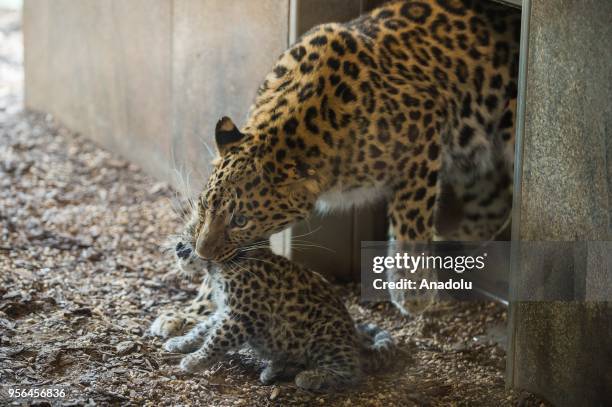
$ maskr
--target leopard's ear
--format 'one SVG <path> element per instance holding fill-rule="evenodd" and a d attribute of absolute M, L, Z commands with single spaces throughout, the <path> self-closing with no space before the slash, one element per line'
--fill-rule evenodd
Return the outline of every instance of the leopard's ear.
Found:
<path fill-rule="evenodd" d="M 224 155 L 229 149 L 231 147 L 239 144 L 242 139 L 244 138 L 244 134 L 240 132 L 232 121 L 229 117 L 223 117 L 217 122 L 215 130 L 215 137 L 216 145 L 220 155 Z"/>

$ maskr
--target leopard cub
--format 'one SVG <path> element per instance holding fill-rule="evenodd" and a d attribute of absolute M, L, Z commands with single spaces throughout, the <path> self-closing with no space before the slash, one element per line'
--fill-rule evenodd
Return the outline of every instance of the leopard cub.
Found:
<path fill-rule="evenodd" d="M 192 249 L 189 254 L 200 267 L 201 272 L 206 273 L 214 310 L 185 335 L 169 339 L 164 346 L 167 351 L 187 353 L 180 365 L 184 371 L 193 372 L 207 368 L 224 357 L 227 352 L 248 345 L 260 357 L 269 362 L 260 375 L 260 380 L 264 385 L 283 378 L 294 378 L 298 388 L 314 391 L 329 391 L 358 383 L 364 373 L 376 371 L 390 364 L 396 346 L 389 333 L 371 324 L 356 325 L 329 282 L 316 272 L 273 253 L 267 248 L 247 252 L 227 263 L 214 263 L 199 259 Z"/>

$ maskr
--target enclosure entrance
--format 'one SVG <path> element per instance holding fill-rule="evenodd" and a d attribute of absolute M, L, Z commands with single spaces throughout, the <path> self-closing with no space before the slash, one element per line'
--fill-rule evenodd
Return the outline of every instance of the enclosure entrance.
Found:
<path fill-rule="evenodd" d="M 352 208 L 341 213 L 315 214 L 307 221 L 294 226 L 284 237 L 280 236 L 276 239 L 279 249 L 297 261 L 307 264 L 330 278 L 340 281 L 360 281 L 361 241 L 386 241 L 389 237 L 389 226 L 387 222 L 387 206 L 383 199 L 378 204 L 365 208 Z M 328 22 L 348 21 L 385 3 L 385 0 L 361 0 L 357 1 L 291 0 L 289 36 L 291 43 L 315 25 Z M 456 195 L 451 184 L 444 184 L 440 193 L 438 214 L 436 218 L 436 228 L 441 236 L 453 234 L 465 213 L 464 204 Z M 504 265 L 492 270 L 485 276 L 474 276 L 475 289 L 468 295 L 482 299 L 492 299 L 508 305 L 509 269 Z M 465 240 L 490 240 L 509 241 L 511 232 L 511 194 L 505 196 L 507 215 L 489 236 L 480 238 L 474 237 Z M 299 250 L 291 251 L 288 243 L 291 236 L 306 236 L 327 249 Z M 501 3 L 513 10 L 521 7 L 521 0 L 483 0 Z M 483 176 L 478 182 L 484 185 L 488 182 Z M 447 240 L 462 240 L 450 238 Z M 482 214 L 470 214 L 478 216 Z"/>

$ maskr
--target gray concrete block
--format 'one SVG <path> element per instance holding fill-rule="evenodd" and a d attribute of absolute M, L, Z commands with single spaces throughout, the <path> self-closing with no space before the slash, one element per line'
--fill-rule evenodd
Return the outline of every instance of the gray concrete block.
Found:
<path fill-rule="evenodd" d="M 525 124 L 522 143 L 519 189 L 515 191 L 516 214 L 513 240 L 530 241 L 563 241 L 571 248 L 559 252 L 539 253 L 539 263 L 532 252 L 523 257 L 518 251 L 512 277 L 515 289 L 514 298 L 526 298 L 522 288 L 531 289 L 530 302 L 515 301 L 511 309 L 511 351 L 508 356 L 510 385 L 534 391 L 559 406 L 608 405 L 612 402 L 612 341 L 612 298 L 605 298 L 612 282 L 609 257 L 605 251 L 610 249 L 611 193 L 610 131 L 612 127 L 612 87 L 612 3 L 606 0 L 574 1 L 532 0 L 528 46 Z M 562 294 L 565 301 L 545 301 L 552 292 Z M 537 293 L 539 281 L 547 284 L 545 292 Z"/>
<path fill-rule="evenodd" d="M 172 119 L 174 149 L 180 162 L 186 162 L 198 175 L 207 176 L 210 157 L 202 144 L 205 143 L 214 150 L 214 126 L 222 116 L 230 116 L 238 126 L 243 125 L 248 111 L 260 83 L 273 66 L 278 56 L 286 49 L 288 42 L 288 1 L 269 0 L 241 1 L 209 0 L 205 1 L 175 0 L 173 26 L 172 94 L 174 99 Z"/>
<path fill-rule="evenodd" d="M 210 158 L 205 152 L 204 141 L 213 148 L 212 133 L 217 119 L 222 115 L 230 115 L 239 123 L 243 121 L 256 89 L 278 55 L 286 48 L 288 40 L 288 0 L 229 1 L 157 0 L 26 0 L 24 8 L 25 64 L 25 101 L 28 108 L 50 112 L 69 127 L 91 138 L 106 148 L 120 153 L 157 177 L 175 182 L 173 170 L 174 164 L 183 162 L 195 178 L 206 176 Z"/>
<path fill-rule="evenodd" d="M 156 176 L 164 176 L 167 172 L 167 153 L 170 149 L 171 73 L 172 3 L 168 0 L 135 0 L 128 2 L 113 0 L 102 2 L 94 0 L 27 0 L 24 5 L 25 81 L 25 103 L 28 108 L 49 112 L 72 129 L 82 133 L 107 148 L 118 152 L 131 159 Z"/>

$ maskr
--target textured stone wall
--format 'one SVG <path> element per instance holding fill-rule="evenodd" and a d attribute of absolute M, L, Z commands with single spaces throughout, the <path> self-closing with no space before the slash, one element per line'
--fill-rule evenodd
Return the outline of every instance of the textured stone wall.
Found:
<path fill-rule="evenodd" d="M 513 276 L 516 297 L 521 298 L 521 289 L 536 278 L 546 284 L 546 290 L 530 302 L 516 301 L 511 308 L 512 346 L 509 355 L 510 384 L 541 394 L 558 406 L 609 405 L 612 401 L 612 299 L 609 295 L 612 279 L 609 250 L 611 246 L 612 195 L 612 3 L 608 0 L 531 0 L 525 102 L 525 126 L 522 138 L 522 164 L 516 196 L 513 238 L 525 241 L 551 241 L 580 242 L 572 253 L 546 251 L 536 254 L 542 261 L 536 261 L 533 254 L 517 253 Z M 564 302 L 542 302 L 552 292 Z"/>

